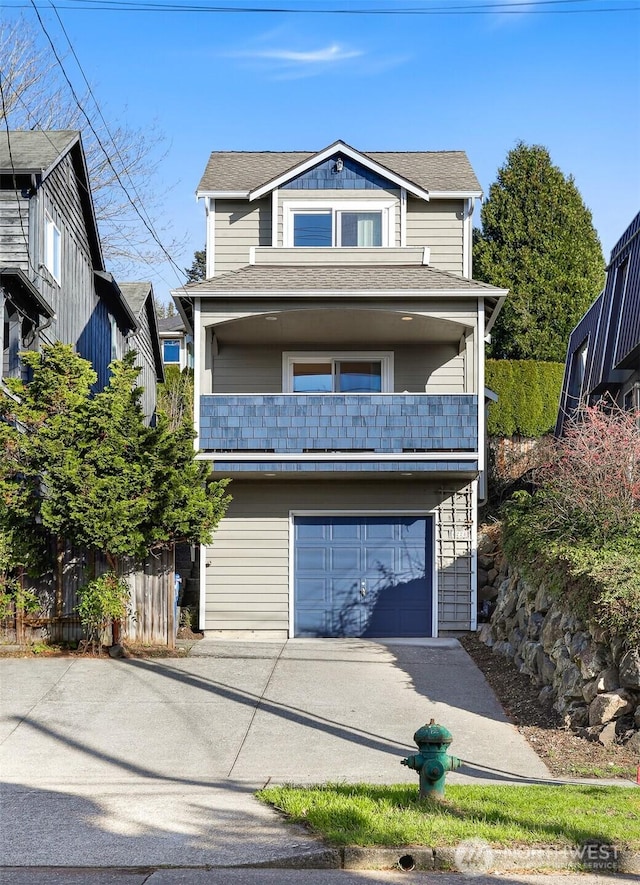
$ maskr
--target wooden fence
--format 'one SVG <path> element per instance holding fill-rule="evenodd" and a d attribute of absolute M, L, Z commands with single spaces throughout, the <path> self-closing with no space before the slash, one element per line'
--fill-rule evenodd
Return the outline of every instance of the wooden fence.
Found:
<path fill-rule="evenodd" d="M 52 572 L 35 581 L 23 575 L 19 576 L 24 587 L 37 592 L 41 607 L 37 613 L 26 614 L 16 611 L 0 623 L 0 634 L 5 642 L 29 643 L 45 640 L 74 643 L 83 639 L 83 629 L 76 612 L 78 601 L 78 589 L 89 580 L 89 558 L 84 552 L 65 550 L 62 573 L 62 593 L 56 598 L 54 579 Z M 123 639 L 135 644 L 174 647 L 177 627 L 174 564 L 174 551 L 172 547 L 149 557 L 141 564 L 129 559 L 122 559 L 119 572 L 128 583 L 131 594 L 131 616 L 123 626 Z M 91 567 L 97 576 L 108 570 L 107 561 L 97 555 Z M 111 644 L 111 635 L 103 637 L 105 644 Z"/>

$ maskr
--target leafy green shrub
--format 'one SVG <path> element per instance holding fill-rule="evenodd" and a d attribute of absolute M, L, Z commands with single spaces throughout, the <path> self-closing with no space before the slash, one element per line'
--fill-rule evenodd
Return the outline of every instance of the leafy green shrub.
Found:
<path fill-rule="evenodd" d="M 485 373 L 486 385 L 498 395 L 499 401 L 490 405 L 486 428 L 490 436 L 510 436 L 539 437 L 552 430 L 555 425 L 564 372 L 564 364 L 529 360 L 487 360 Z"/>
<path fill-rule="evenodd" d="M 121 621 L 127 616 L 130 610 L 130 592 L 126 581 L 112 572 L 107 572 L 91 581 L 83 587 L 78 590 L 79 601 L 76 610 L 87 635 L 87 639 L 94 649 L 99 648 L 104 631 L 115 621 Z"/>

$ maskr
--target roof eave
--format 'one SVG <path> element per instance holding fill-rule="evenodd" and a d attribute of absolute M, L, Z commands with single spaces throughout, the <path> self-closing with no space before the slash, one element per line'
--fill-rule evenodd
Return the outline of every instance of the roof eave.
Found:
<path fill-rule="evenodd" d="M 132 331 L 138 331 L 140 325 L 138 319 L 132 310 L 112 274 L 106 271 L 98 270 L 94 270 L 94 276 L 101 280 L 107 287 L 109 292 L 113 297 L 113 301 L 122 316 L 127 322 L 127 324 Z"/>
<path fill-rule="evenodd" d="M 50 319 L 55 317 L 55 311 L 42 296 L 37 288 L 30 280 L 22 269 L 13 267 L 4 267 L 0 269 L 0 284 L 7 278 L 16 280 L 28 298 L 30 298 L 37 307 L 40 314 Z"/>
<path fill-rule="evenodd" d="M 429 193 L 431 199 L 468 199 L 472 198 L 477 199 L 481 199 L 483 195 L 483 192 L 478 190 L 473 191 L 455 190 L 450 191 L 446 190 L 435 191 L 431 190 Z"/>
<path fill-rule="evenodd" d="M 414 195 L 426 201 L 430 199 L 430 193 L 412 182 L 402 177 L 380 164 L 341 141 L 337 141 L 309 158 L 249 192 L 248 196 L 249 202 L 258 199 L 276 189 L 288 181 L 327 159 L 338 151 L 342 153 Z"/>
<path fill-rule="evenodd" d="M 65 147 L 64 149 L 50 165 L 45 169 L 40 170 L 42 175 L 43 180 L 47 177 L 60 162 L 65 155 L 73 150 L 80 140 L 80 132 L 77 132 L 75 136 L 71 138 L 69 143 Z"/>
<path fill-rule="evenodd" d="M 196 190 L 196 200 L 205 198 L 214 199 L 249 199 L 249 191 L 247 190 L 242 191 L 234 190 L 229 191 L 219 190 Z"/>
<path fill-rule="evenodd" d="M 413 297 L 462 297 L 469 298 L 480 297 L 496 299 L 496 305 L 502 306 L 509 290 L 489 288 L 448 289 L 436 288 L 409 289 L 403 288 L 375 289 L 350 289 L 340 288 L 339 291 L 331 289 L 250 289 L 237 290 L 233 289 L 199 289 L 191 292 L 183 290 L 175 290 L 170 293 L 175 298 L 187 300 L 193 298 L 222 297 L 226 298 L 233 297 L 289 297 L 293 298 L 331 296 L 372 297 L 406 296 Z"/>

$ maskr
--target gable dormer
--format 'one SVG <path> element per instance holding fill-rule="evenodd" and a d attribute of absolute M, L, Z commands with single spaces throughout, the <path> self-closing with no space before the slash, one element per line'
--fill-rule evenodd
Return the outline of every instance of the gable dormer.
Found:
<path fill-rule="evenodd" d="M 363 153 L 338 140 L 320 152 L 213 152 L 197 191 L 198 198 L 204 198 L 207 215 L 207 277 L 211 277 L 248 265 L 253 247 L 309 248 L 311 261 L 322 260 L 319 250 L 349 248 L 397 249 L 407 247 L 426 247 L 434 266 L 467 277 L 471 276 L 471 217 L 474 199 L 480 196 L 480 188 L 464 152 L 417 152 Z"/>

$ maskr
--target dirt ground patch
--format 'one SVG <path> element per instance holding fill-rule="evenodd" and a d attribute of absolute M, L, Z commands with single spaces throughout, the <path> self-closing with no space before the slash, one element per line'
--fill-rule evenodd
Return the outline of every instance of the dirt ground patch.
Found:
<path fill-rule="evenodd" d="M 635 780 L 640 759 L 624 746 L 617 744 L 607 748 L 598 743 L 586 740 L 565 727 L 559 716 L 550 703 L 543 703 L 538 698 L 540 688 L 525 675 L 521 673 L 509 658 L 496 654 L 474 634 L 466 634 L 458 639 L 480 669 L 498 698 L 506 714 L 524 736 L 538 755 L 544 760 L 553 775 L 565 777 L 597 777 L 604 778 L 621 777 Z"/>

